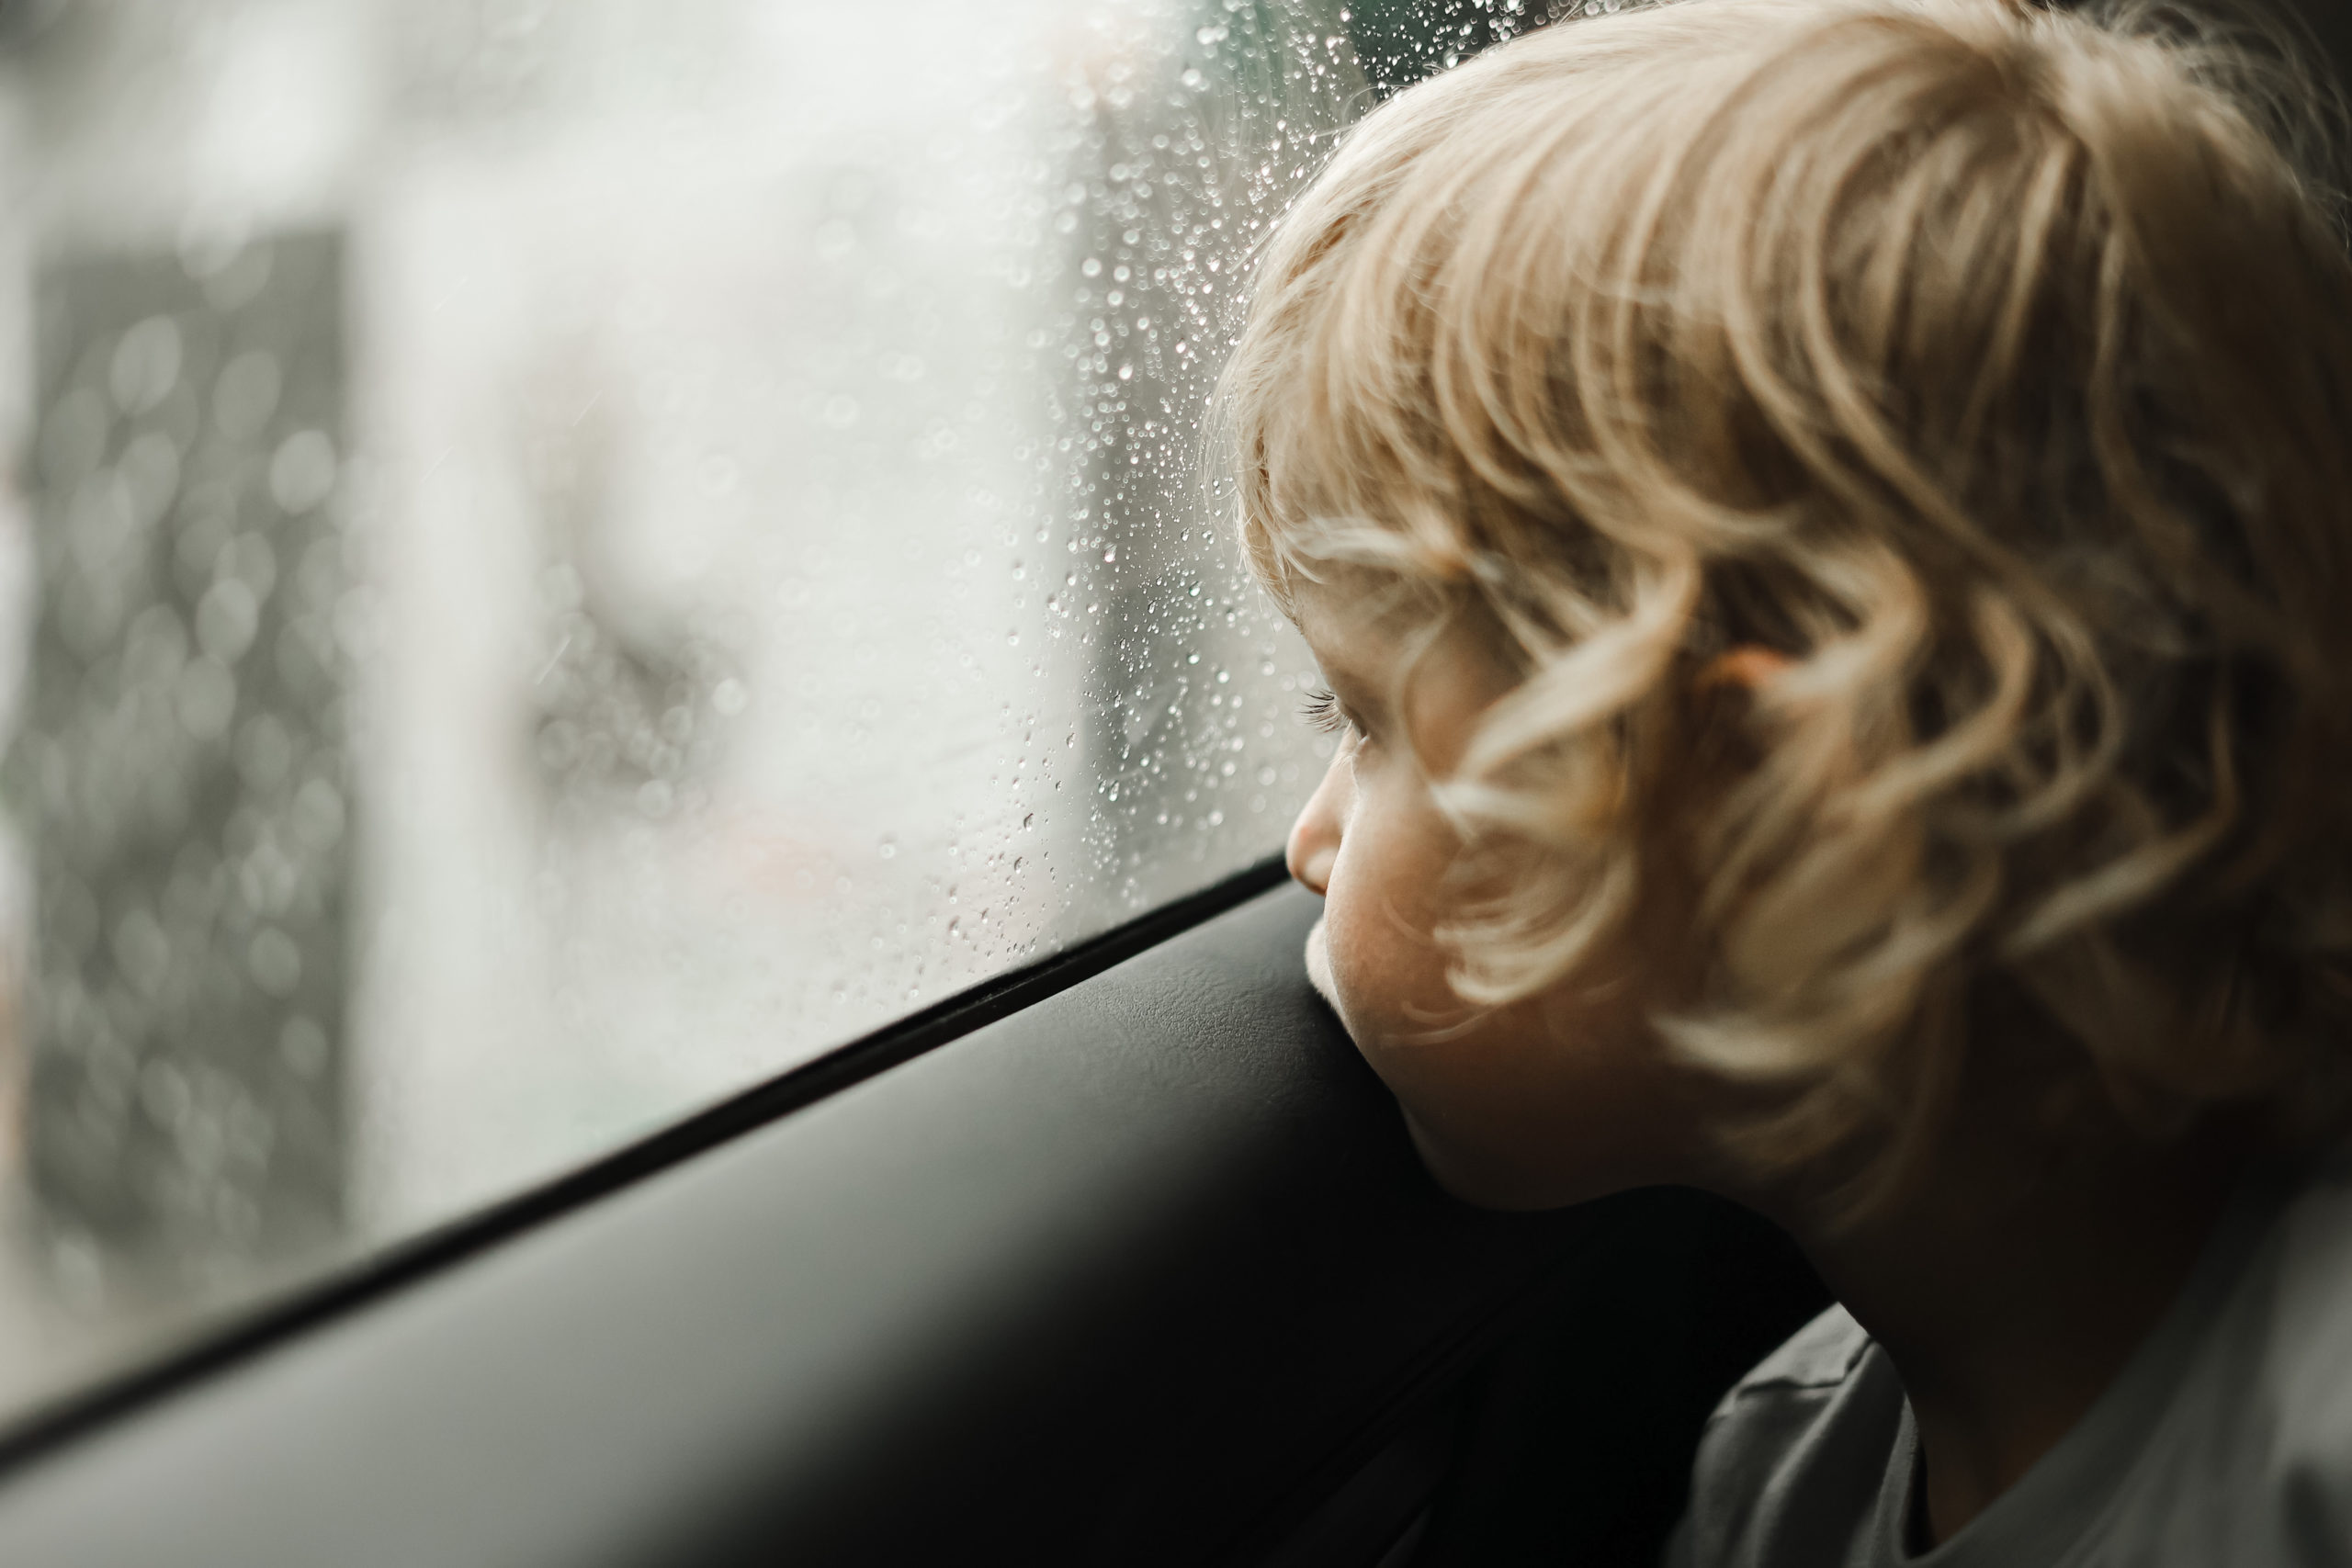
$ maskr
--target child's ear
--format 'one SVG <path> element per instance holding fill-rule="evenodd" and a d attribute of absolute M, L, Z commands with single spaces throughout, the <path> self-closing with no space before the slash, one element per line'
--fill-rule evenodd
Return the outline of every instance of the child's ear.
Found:
<path fill-rule="evenodd" d="M 1744 694 L 1753 694 L 1759 685 L 1788 668 L 1792 661 L 1787 656 L 1757 644 L 1742 644 L 1715 658 L 1701 669 L 1694 680 L 1693 690 L 1701 694 L 1729 686 Z"/>
<path fill-rule="evenodd" d="M 1758 735 L 1750 723 L 1757 714 L 1754 699 L 1758 688 L 1792 665 L 1791 658 L 1757 643 L 1742 643 L 1710 660 L 1699 669 L 1688 687 L 1691 725 L 1690 783 L 1702 798 L 1714 797 L 1734 785 L 1761 761 Z"/>

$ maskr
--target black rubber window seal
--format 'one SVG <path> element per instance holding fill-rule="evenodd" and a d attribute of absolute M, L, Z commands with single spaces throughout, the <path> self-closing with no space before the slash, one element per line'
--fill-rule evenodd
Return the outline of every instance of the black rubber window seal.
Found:
<path fill-rule="evenodd" d="M 32 1411 L 0 1433 L 0 1472 L 4 1472 L 184 1386 L 222 1371 L 279 1343 L 596 1201 L 1067 990 L 1281 884 L 1286 872 L 1277 854 L 1123 925 L 978 985 L 833 1049 L 560 1176 L 349 1262 L 233 1316 L 221 1326 Z"/>

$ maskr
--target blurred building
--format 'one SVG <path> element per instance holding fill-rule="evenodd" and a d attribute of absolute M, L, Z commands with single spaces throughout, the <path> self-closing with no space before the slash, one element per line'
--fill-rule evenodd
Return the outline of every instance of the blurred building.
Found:
<path fill-rule="evenodd" d="M 91 1245 L 142 1269 L 220 1269 L 224 1259 L 313 1251 L 334 1234 L 340 1206 L 349 784 L 334 617 L 345 573 L 335 503 L 345 416 L 342 245 L 332 234 L 255 242 L 187 264 L 179 254 L 64 256 L 43 262 L 35 283 L 39 419 L 30 473 L 39 593 L 31 660 L 6 781 L 33 871 L 26 1148 L 40 1226 L 68 1260 Z"/>

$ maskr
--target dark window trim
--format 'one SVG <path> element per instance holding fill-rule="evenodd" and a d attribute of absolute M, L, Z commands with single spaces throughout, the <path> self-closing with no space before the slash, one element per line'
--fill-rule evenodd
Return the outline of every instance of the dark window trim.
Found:
<path fill-rule="evenodd" d="M 561 1176 L 347 1263 L 255 1306 L 229 1313 L 226 1323 L 42 1406 L 0 1430 L 1 1475 L 96 1428 L 424 1278 L 1063 992 L 1283 883 L 1287 873 L 1277 853 L 1108 931 L 968 988 L 765 1080 Z"/>

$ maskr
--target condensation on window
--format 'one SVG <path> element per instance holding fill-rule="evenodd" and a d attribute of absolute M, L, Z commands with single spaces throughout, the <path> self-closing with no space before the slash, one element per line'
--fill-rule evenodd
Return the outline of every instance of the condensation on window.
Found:
<path fill-rule="evenodd" d="M 1311 661 L 1240 568 L 1201 424 L 1251 249 L 1337 135 L 1378 94 L 1524 24 L 1518 4 L 1248 0 L 914 0 L 888 9 L 757 0 L 79 0 L 0 15 L 0 437 L 19 457 L 0 514 L 0 1422 L 300 1279 L 509 1195 L 975 982 L 1082 940 L 1273 853 L 1329 752 L 1293 716 Z"/>

